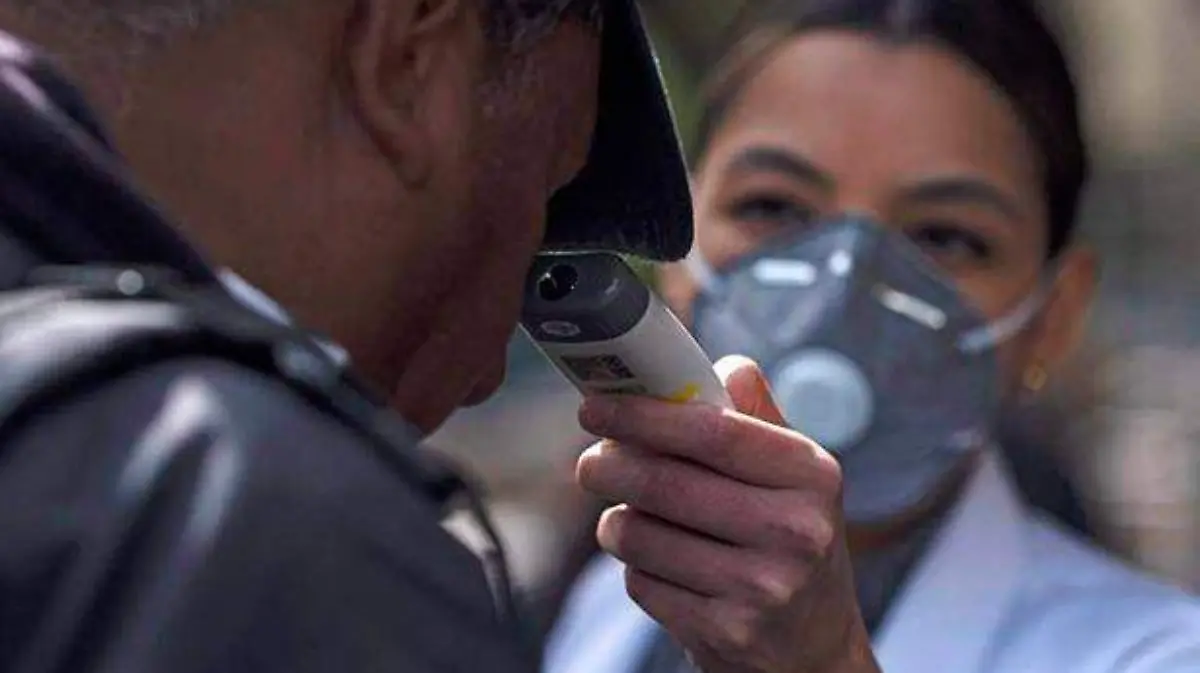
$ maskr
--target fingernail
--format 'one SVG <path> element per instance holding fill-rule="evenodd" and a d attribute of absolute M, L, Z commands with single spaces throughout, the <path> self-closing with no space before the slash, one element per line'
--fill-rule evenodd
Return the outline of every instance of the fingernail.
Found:
<path fill-rule="evenodd" d="M 756 374 L 760 371 L 759 367 L 755 361 L 745 356 L 737 355 L 730 355 L 719 359 L 714 365 L 714 369 L 720 379 L 724 384 L 728 385 L 732 377 L 743 369 L 748 369 Z"/>

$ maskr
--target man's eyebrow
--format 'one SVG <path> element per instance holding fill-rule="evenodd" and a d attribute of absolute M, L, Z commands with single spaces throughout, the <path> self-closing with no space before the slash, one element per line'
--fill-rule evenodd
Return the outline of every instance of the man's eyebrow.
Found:
<path fill-rule="evenodd" d="M 836 183 L 833 177 L 802 156 L 792 151 L 770 146 L 754 146 L 739 152 L 729 164 L 730 170 L 736 172 L 772 172 L 810 183 L 827 190 L 833 189 Z"/>
<path fill-rule="evenodd" d="M 902 201 L 914 204 L 944 204 L 971 203 L 989 208 L 1010 219 L 1021 219 L 1023 212 L 1016 199 L 1000 188 L 982 179 L 968 176 L 947 176 L 925 179 L 903 191 Z"/>

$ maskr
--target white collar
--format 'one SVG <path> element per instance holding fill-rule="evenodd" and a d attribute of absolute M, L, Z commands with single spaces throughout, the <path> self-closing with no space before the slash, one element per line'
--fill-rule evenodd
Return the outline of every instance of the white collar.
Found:
<path fill-rule="evenodd" d="M 1014 600 L 1027 557 L 1022 530 L 1026 514 L 998 452 L 988 451 L 944 527 L 904 584 L 874 640 L 876 656 L 883 670 L 900 672 L 931 671 L 978 671 L 989 645 Z M 945 637 L 930 638 L 932 632 Z"/>

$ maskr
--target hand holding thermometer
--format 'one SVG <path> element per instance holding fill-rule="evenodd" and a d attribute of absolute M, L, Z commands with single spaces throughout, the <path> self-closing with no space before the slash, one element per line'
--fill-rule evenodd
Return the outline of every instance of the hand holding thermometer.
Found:
<path fill-rule="evenodd" d="M 537 257 L 527 278 L 521 326 L 550 360 L 583 395 L 621 394 L 643 395 L 680 403 L 696 401 L 731 409 L 732 403 L 709 358 L 687 330 L 623 260 L 613 253 L 546 253 Z"/>

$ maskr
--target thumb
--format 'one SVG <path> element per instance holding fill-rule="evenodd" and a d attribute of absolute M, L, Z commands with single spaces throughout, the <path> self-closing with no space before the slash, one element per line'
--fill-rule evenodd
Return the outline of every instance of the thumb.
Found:
<path fill-rule="evenodd" d="M 727 390 L 736 410 L 740 412 L 778 426 L 788 427 L 774 400 L 766 377 L 759 366 L 752 360 L 743 356 L 728 356 L 719 360 L 713 367 Z"/>

